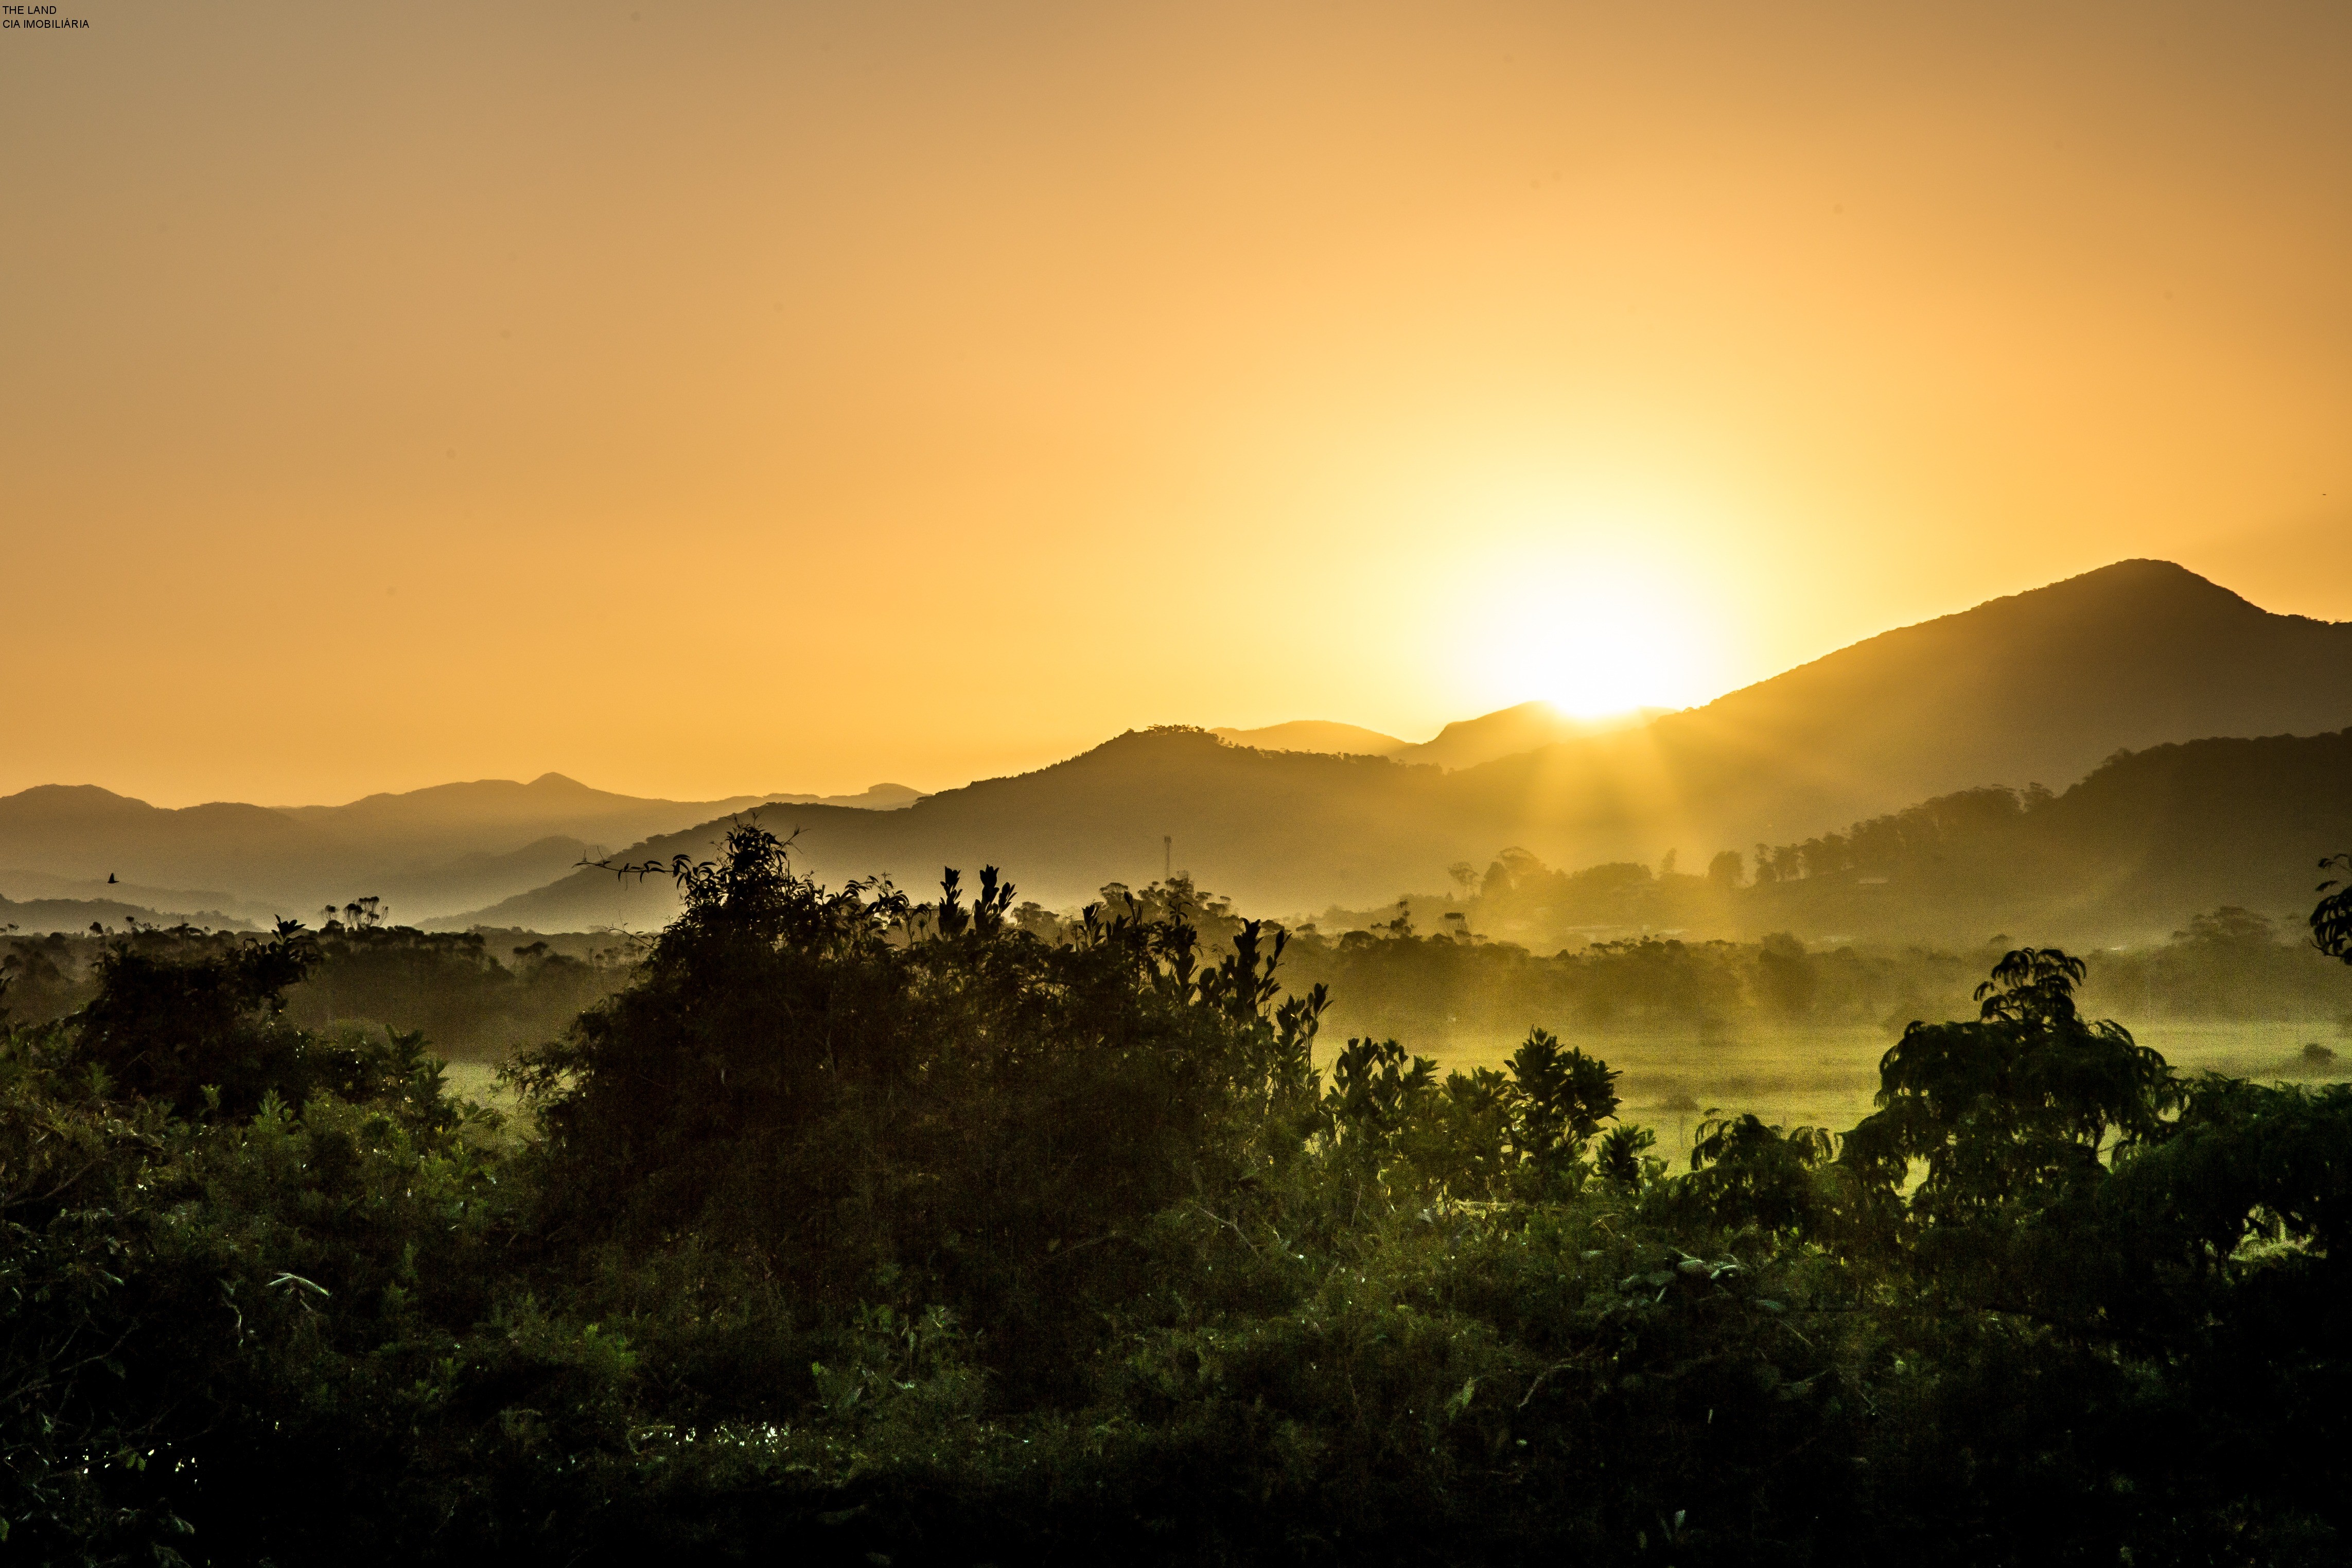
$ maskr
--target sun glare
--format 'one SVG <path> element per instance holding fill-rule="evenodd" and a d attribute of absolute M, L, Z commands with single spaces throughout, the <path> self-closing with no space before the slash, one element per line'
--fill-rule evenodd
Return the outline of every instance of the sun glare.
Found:
<path fill-rule="evenodd" d="M 1680 707 L 1717 695 L 1704 688 L 1717 652 L 1706 618 L 1689 598 L 1646 572 L 1611 568 L 1547 572 L 1491 597 L 1484 622 L 1470 640 L 1467 675 L 1485 699 L 1501 705 L 1533 699 L 1547 700 L 1573 717 L 1601 718 L 1647 706 Z"/>

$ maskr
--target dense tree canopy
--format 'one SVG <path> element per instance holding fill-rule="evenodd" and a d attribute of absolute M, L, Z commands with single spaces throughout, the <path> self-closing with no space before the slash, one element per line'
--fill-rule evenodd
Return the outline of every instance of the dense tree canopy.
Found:
<path fill-rule="evenodd" d="M 775 838 L 745 827 L 715 862 L 672 864 L 687 905 L 625 987 L 516 1065 L 514 1121 L 453 1102 L 417 1036 L 318 1037 L 285 1017 L 314 939 L 293 926 L 225 951 L 113 956 L 78 1015 L 14 1029 L 0 1057 L 0 1501 L 12 1561 L 735 1562 L 785 1553 L 850 1563 L 1066 1561 L 1715 1563 L 2339 1562 L 2345 1512 L 2349 1091 L 2181 1077 L 2118 1026 L 2081 1016 L 2082 960 L 2026 947 L 2000 958 L 1970 1019 L 1911 1025 L 1884 1058 L 1878 1109 L 1846 1134 L 1712 1113 L 1680 1173 L 1651 1156 L 1599 1057 L 1537 1027 L 1505 1070 L 1444 1075 L 1390 1038 L 1318 1042 L 1325 994 L 1283 995 L 1280 934 L 1234 921 L 1210 950 L 1180 909 L 1127 897 L 1064 925 L 1026 919 L 994 871 L 922 904 L 885 885 L 817 886 Z"/>

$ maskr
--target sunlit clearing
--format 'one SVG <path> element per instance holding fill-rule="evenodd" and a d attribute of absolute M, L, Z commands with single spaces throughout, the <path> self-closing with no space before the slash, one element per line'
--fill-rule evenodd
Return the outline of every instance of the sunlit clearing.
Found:
<path fill-rule="evenodd" d="M 1541 698 L 1573 716 L 1599 719 L 1644 707 L 1680 707 L 1717 695 L 1704 687 L 1716 661 L 1715 636 L 1696 605 L 1641 573 L 1611 570 L 1571 574 L 1512 585 L 1496 593 L 1467 639 L 1466 674 L 1486 700 L 1502 704 Z"/>

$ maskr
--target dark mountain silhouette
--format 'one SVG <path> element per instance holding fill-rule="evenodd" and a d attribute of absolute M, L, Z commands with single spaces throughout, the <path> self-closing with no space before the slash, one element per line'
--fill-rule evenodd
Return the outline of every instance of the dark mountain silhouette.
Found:
<path fill-rule="evenodd" d="M 1717 850 L 1799 838 L 1969 786 L 2080 779 L 2113 751 L 2211 737 L 2332 732 L 2352 722 L 2352 627 L 2271 614 L 2174 565 L 2136 560 L 1870 640 L 1697 709 L 1454 772 L 1398 760 L 1262 752 L 1188 729 L 1130 733 L 1053 768 L 947 791 L 886 817 L 808 807 L 771 810 L 770 825 L 799 832 L 803 863 L 830 880 L 880 872 L 926 891 L 942 865 L 999 864 L 1041 903 L 1076 904 L 1108 881 L 1145 882 L 1160 874 L 1162 834 L 1173 836 L 1173 864 L 1251 908 L 1271 912 L 1370 902 L 1444 884 L 1446 865 L 1518 844 L 1557 865 L 1657 857 L 1677 848 L 1696 865 Z M 560 928 L 593 907 L 595 920 L 659 920 L 670 895 L 653 884 L 617 895 L 604 873 L 586 873 L 480 914 L 488 922 Z M 639 845 L 633 857 L 701 852 L 718 833 L 708 825 Z"/>
<path fill-rule="evenodd" d="M 1537 700 L 1446 726 L 1430 741 L 1402 747 L 1392 754 L 1398 761 L 1432 764 L 1449 768 L 1464 768 L 1558 744 L 1637 729 L 1659 718 L 1670 710 L 1648 707 L 1620 715 L 1583 718 L 1563 713 L 1549 703 Z"/>
<path fill-rule="evenodd" d="M 1234 744 L 1269 751 L 1299 751 L 1338 755 L 1391 756 L 1412 747 L 1411 742 L 1359 726 L 1327 720 L 1298 720 L 1252 729 L 1220 727 L 1209 732 Z"/>
<path fill-rule="evenodd" d="M 2078 779 L 2114 751 L 2210 737 L 2328 733 L 2352 723 L 2352 625 L 2273 614 L 2172 563 L 2137 559 L 1880 636 L 1641 729 L 1507 759 L 1483 769 L 1482 789 L 1532 793 L 1567 819 L 1594 825 L 1654 823 L 1692 851 L 1799 835 L 1971 785 Z"/>
<path fill-rule="evenodd" d="M 1691 936 L 1750 937 L 1785 929 L 1811 941 L 1921 941 L 1975 944 L 2000 931 L 2023 941 L 2087 946 L 2159 940 L 2200 913 L 2234 904 L 2277 917 L 2291 931 L 2310 902 L 2317 860 L 2352 841 L 2352 730 L 2322 736 L 2206 739 L 2116 755 L 2067 790 L 2018 811 L 1927 811 L 1958 826 L 1892 861 L 1717 896 L 1701 876 L 1654 878 L 1640 865 L 1620 909 L 1555 912 L 1512 938 L 1556 947 L 1589 919 Z M 1272 822 L 1256 849 L 1286 838 L 1294 859 L 1313 857 L 1304 816 L 1328 828 L 1339 814 L 1314 811 L 1309 800 L 1347 800 L 1365 853 L 1433 852 L 1395 825 L 1414 805 L 1441 810 L 1456 781 L 1432 769 L 1397 770 L 1330 759 L 1357 776 L 1324 776 L 1312 791 L 1267 779 L 1265 765 L 1289 760 L 1224 747 L 1228 786 L 1255 790 Z M 660 924 L 677 910 L 669 881 L 588 870 L 466 919 L 541 930 Z M 971 866 L 987 858 L 963 852 L 985 829 L 942 817 L 916 849 L 842 841 L 863 825 L 829 816 L 800 819 L 799 862 L 814 875 L 835 882 L 887 852 L 929 853 L 924 862 Z M 1065 778 L 1029 784 L 1042 799 L 1120 775 L 1143 787 L 1180 767 L 1203 770 L 1200 734 L 1150 732 L 1124 737 L 1066 765 Z M 1259 914 L 1304 907 L 1291 884 L 1248 873 L 1203 874 L 1194 863 L 1195 881 Z M 708 854 L 721 824 L 638 845 L 637 859 Z M 1252 845 L 1205 832 L 1196 841 L 1221 864 L 1244 864 Z M 1049 862 L 1051 843 L 999 832 L 993 841 Z M 1045 903 L 1076 903 L 1094 890 L 1047 889 Z M 1361 874 L 1361 866 L 1321 862 L 1333 880 Z M 1140 862 L 1157 847 L 1129 838 L 1125 847 Z M 922 894 L 927 870 L 899 875 Z M 1139 884 L 1159 869 L 1151 864 L 1122 879 Z M 1014 852 L 993 859 L 1016 873 L 1024 860 Z M 1107 825 L 1099 819 L 1068 823 L 1079 833 Z M 1382 779 L 1379 797 L 1349 786 Z M 1165 794 L 1157 802 L 1172 814 L 1183 807 Z"/>
<path fill-rule="evenodd" d="M 882 872 L 918 890 L 935 883 L 940 865 L 1010 867 L 1026 894 L 1054 904 L 1085 900 L 1107 881 L 1146 882 L 1160 874 L 1164 835 L 1172 836 L 1174 863 L 1256 901 L 1289 907 L 1318 887 L 1377 887 L 1392 894 L 1399 866 L 1421 867 L 1436 831 L 1447 831 L 1446 775 L 1435 768 L 1406 768 L 1376 758 L 1258 750 L 1233 746 L 1203 730 L 1168 728 L 1126 734 L 1058 765 L 932 795 L 903 811 L 880 814 L 819 806 L 765 808 L 760 820 L 778 832 L 797 832 L 800 861 L 831 881 Z M 469 917 L 482 922 L 569 929 L 573 919 L 653 921 L 672 906 L 666 881 L 617 896 L 612 873 L 590 870 Z M 725 826 L 712 822 L 631 847 L 632 860 L 706 853 Z M 1460 841 L 1483 844 L 1489 834 L 1472 831 Z"/>
<path fill-rule="evenodd" d="M 924 792 L 901 784 L 882 781 L 855 795 L 822 795 L 778 793 L 762 797 L 763 801 L 799 804 L 825 804 L 856 809 L 886 810 L 902 809 L 923 798 Z"/>
<path fill-rule="evenodd" d="M 1447 724 L 1431 741 L 1414 743 L 1358 726 L 1325 720 L 1300 720 L 1252 729 L 1221 727 L 1209 732 L 1233 743 L 1263 750 L 1387 757 L 1402 761 L 1461 768 L 1569 740 L 1606 734 L 1647 724 L 1670 710 L 1647 708 L 1591 720 L 1564 714 L 1548 702 L 1532 701 L 1476 717 Z"/>

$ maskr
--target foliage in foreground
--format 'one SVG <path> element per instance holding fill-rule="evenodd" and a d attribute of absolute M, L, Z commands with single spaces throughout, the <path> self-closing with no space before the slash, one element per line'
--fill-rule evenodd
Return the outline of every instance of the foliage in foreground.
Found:
<path fill-rule="evenodd" d="M 793 874 L 782 843 L 745 828 L 717 863 L 675 866 L 688 904 L 629 986 L 520 1065 L 523 1128 L 450 1100 L 417 1036 L 324 1038 L 288 1023 L 278 999 L 311 958 L 299 929 L 175 967 L 119 954 L 76 1019 L 13 1031 L 0 1065 L 0 1516 L 12 1562 L 739 1561 L 786 1552 L 851 1563 L 1066 1561 L 1733 1563 L 2336 1562 L 2347 1520 L 2331 1460 L 2345 1450 L 2348 1092 L 2179 1077 L 2120 1028 L 2078 1015 L 2079 960 L 2026 948 L 2001 960 L 1971 1020 L 1914 1024 L 1885 1059 L 1879 1110 L 1843 1137 L 1725 1114 L 1703 1126 L 1689 1173 L 1667 1174 L 1619 1109 L 1607 1066 L 1538 1029 L 1505 1071 L 1448 1075 L 1383 1039 L 1316 1051 L 1323 994 L 1278 998 L 1279 936 L 1245 925 L 1219 954 L 1164 911 L 1100 909 L 1059 943 L 1021 930 L 998 877 L 919 908 L 886 886 L 822 889 Z"/>

